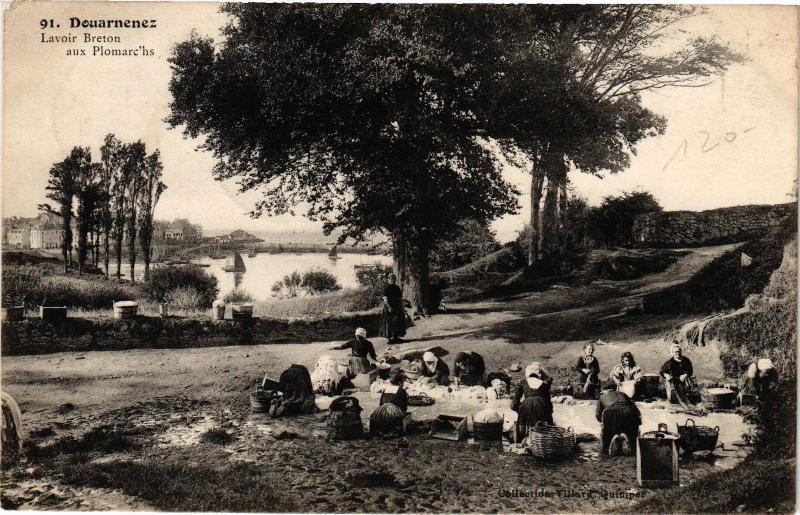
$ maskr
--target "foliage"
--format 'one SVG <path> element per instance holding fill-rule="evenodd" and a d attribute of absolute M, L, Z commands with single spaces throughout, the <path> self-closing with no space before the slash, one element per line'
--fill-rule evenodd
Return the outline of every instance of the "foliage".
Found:
<path fill-rule="evenodd" d="M 303 291 L 307 294 L 312 295 L 324 292 L 328 292 L 341 289 L 341 287 L 335 275 L 327 270 L 319 269 L 313 269 L 302 273 L 295 271 L 273 284 L 272 288 L 273 296 L 277 297 L 290 298 L 298 296 Z"/>
<path fill-rule="evenodd" d="M 310 294 L 314 294 L 323 292 L 327 292 L 342 289 L 335 275 L 328 270 L 320 269 L 313 269 L 303 273 L 301 286 Z"/>
<path fill-rule="evenodd" d="M 387 277 L 392 271 L 392 267 L 388 265 L 384 265 L 377 263 L 372 266 L 361 268 L 356 270 L 356 277 L 357 281 L 362 288 L 363 294 L 358 303 L 354 306 L 358 311 L 372 309 L 380 304 L 383 295 L 383 291 L 387 283 Z"/>
<path fill-rule="evenodd" d="M 274 283 L 271 289 L 274 296 L 287 298 L 296 297 L 300 291 L 302 284 L 302 276 L 298 271 L 294 271 L 291 273 L 286 275 L 280 280 Z"/>
<path fill-rule="evenodd" d="M 157 302 L 164 302 L 169 292 L 182 288 L 194 288 L 199 296 L 199 307 L 209 308 L 217 297 L 219 291 L 216 278 L 205 272 L 202 268 L 195 265 L 182 265 L 176 266 L 158 267 L 151 271 L 149 276 L 142 287 L 149 298 Z"/>
<path fill-rule="evenodd" d="M 21 306 L 22 305 L 30 307 L 36 305 L 35 298 L 42 287 L 40 274 L 34 269 L 27 267 L 20 267 L 10 266 L 6 264 L 2 269 L 2 301 L 3 307 Z"/>
<path fill-rule="evenodd" d="M 136 300 L 139 296 L 139 291 L 129 286 L 103 281 L 61 276 L 43 276 L 38 268 L 19 266 L 4 266 L 2 272 L 3 287 L 2 292 L 4 306 L 23 304 L 28 307 L 36 307 L 40 305 L 57 306 L 66 306 L 72 308 L 97 309 L 109 309 L 116 300 Z"/>
<path fill-rule="evenodd" d="M 486 223 L 482 223 L 474 220 L 464 220 L 459 225 L 458 229 L 448 237 L 440 239 L 435 243 L 432 254 L 432 266 L 435 270 L 444 271 L 455 269 L 478 260 L 498 250 L 500 246 L 496 239 L 495 234 Z"/>
<path fill-rule="evenodd" d="M 236 288 L 225 295 L 222 300 L 227 304 L 243 304 L 255 302 L 253 296 L 249 294 L 245 289 Z"/>
<path fill-rule="evenodd" d="M 614 196 L 606 196 L 599 207 L 591 209 L 589 213 L 589 236 L 600 246 L 627 246 L 635 243 L 632 233 L 633 223 L 636 216 L 651 212 L 662 212 L 662 207 L 652 194 L 642 191 L 633 191 Z"/>
<path fill-rule="evenodd" d="M 254 305 L 254 315 L 261 317 L 284 318 L 292 318 L 308 316 L 333 315 L 350 312 L 367 311 L 377 307 L 373 297 L 368 296 L 364 289 L 343 289 L 337 291 L 311 296 L 272 299 L 265 301 L 256 301 Z"/>
<path fill-rule="evenodd" d="M 280 214 L 305 201 L 309 217 L 323 221 L 326 232 L 341 228 L 340 240 L 350 236 L 357 239 L 372 231 L 385 233 L 414 256 L 408 262 L 412 291 L 425 296 L 429 250 L 434 240 L 456 229 L 459 219 L 488 220 L 516 209 L 513 187 L 503 179 L 496 156 L 482 141 L 487 124 L 478 105 L 494 84 L 503 41 L 496 37 L 503 24 L 493 8 L 458 6 L 263 4 L 228 4 L 221 9 L 230 17 L 219 44 L 195 34 L 175 46 L 169 61 L 172 67 L 169 125 L 183 126 L 185 136 L 205 139 L 201 146 L 219 158 L 213 174 L 218 180 L 238 179 L 243 191 L 260 190 L 266 193 L 254 209 L 255 214 Z"/>
<path fill-rule="evenodd" d="M 204 307 L 204 299 L 202 294 L 194 287 L 178 287 L 167 292 L 163 300 L 167 304 L 176 309 L 186 311 L 192 311 Z"/>

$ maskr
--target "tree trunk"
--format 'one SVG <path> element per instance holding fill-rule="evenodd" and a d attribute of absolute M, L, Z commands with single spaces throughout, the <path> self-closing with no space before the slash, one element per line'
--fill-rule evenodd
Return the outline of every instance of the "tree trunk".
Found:
<path fill-rule="evenodd" d="M 123 243 L 123 239 L 124 235 L 119 230 L 119 234 L 115 234 L 115 245 L 117 269 L 116 276 L 118 282 L 121 282 L 122 251 Z"/>
<path fill-rule="evenodd" d="M 538 166 L 534 165 L 531 178 L 531 204 L 530 227 L 530 240 L 528 244 L 528 267 L 533 265 L 539 260 L 540 218 L 540 207 L 542 192 L 544 181 L 544 175 Z"/>
<path fill-rule="evenodd" d="M 129 239 L 128 243 L 131 283 L 135 283 L 135 275 L 136 247 L 135 243 L 136 241 L 136 227 L 135 222 L 129 222 L 128 229 L 128 235 Z M 135 214 L 131 214 L 132 217 L 135 217 Z"/>
<path fill-rule="evenodd" d="M 407 274 L 407 246 L 403 236 L 397 235 L 393 237 L 392 253 L 393 251 L 393 272 L 397 279 L 397 283 L 401 289 L 405 289 Z"/>
<path fill-rule="evenodd" d="M 558 221 L 559 246 L 560 252 L 564 252 L 567 248 L 569 239 L 566 216 L 567 216 L 567 185 L 568 181 L 565 175 L 561 179 L 559 184 Z"/>
<path fill-rule="evenodd" d="M 542 217 L 542 251 L 545 258 L 557 254 L 558 250 L 558 215 L 557 210 L 558 204 L 557 200 L 558 192 L 558 182 L 548 175 L 547 182 L 546 193 Z"/>
<path fill-rule="evenodd" d="M 106 279 L 109 279 L 110 244 L 109 230 L 105 228 L 103 232 L 104 248 L 104 263 L 105 275 Z"/>
<path fill-rule="evenodd" d="M 422 237 L 417 241 L 409 242 L 407 252 L 407 281 L 404 291 L 404 298 L 408 300 L 417 312 L 427 314 L 433 312 L 435 307 L 431 306 L 429 267 L 431 245 L 430 238 L 426 237 Z"/>

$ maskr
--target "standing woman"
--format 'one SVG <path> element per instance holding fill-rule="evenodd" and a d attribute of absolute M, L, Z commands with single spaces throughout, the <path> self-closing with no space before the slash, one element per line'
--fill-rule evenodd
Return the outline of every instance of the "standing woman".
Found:
<path fill-rule="evenodd" d="M 526 380 L 515 390 L 512 401 L 512 409 L 518 412 L 517 432 L 518 436 L 523 437 L 527 436 L 529 429 L 534 426 L 540 421 L 553 425 L 553 407 L 550 395 L 550 388 L 553 380 L 538 362 L 533 362 L 526 369 L 525 374 Z"/>
<path fill-rule="evenodd" d="M 389 274 L 387 279 L 388 283 L 384 289 L 383 302 L 383 307 L 379 335 L 388 338 L 390 344 L 399 342 L 401 337 L 405 335 L 405 310 L 403 304 L 402 290 L 396 283 L 396 276 L 393 274 Z"/>

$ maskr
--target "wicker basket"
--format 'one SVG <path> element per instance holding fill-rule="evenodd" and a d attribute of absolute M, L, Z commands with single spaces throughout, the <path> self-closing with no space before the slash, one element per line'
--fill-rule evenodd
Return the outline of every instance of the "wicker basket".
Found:
<path fill-rule="evenodd" d="M 360 414 L 362 410 L 357 399 L 353 397 L 340 397 L 332 402 L 329 409 L 329 416 L 327 422 L 327 439 L 336 441 L 339 440 L 347 440 L 361 438 L 364 432 Z"/>
<path fill-rule="evenodd" d="M 424 394 L 414 395 L 408 396 L 407 403 L 408 406 L 430 406 L 434 404 L 435 400 L 427 395 L 423 393 Z"/>
<path fill-rule="evenodd" d="M 503 422 L 489 423 L 473 422 L 473 435 L 475 440 L 486 441 L 498 441 L 502 440 L 503 428 Z"/>
<path fill-rule="evenodd" d="M 280 396 L 280 392 L 277 392 L 258 388 L 250 393 L 250 399 L 251 411 L 255 413 L 268 413 L 273 398 Z"/>
<path fill-rule="evenodd" d="M 557 426 L 553 426 L 539 421 L 534 427 L 530 429 L 527 439 L 527 445 L 532 455 L 541 459 L 555 461 L 562 460 L 569 456 L 576 444 L 576 438 L 574 433 L 571 428 L 564 428 Z"/>
<path fill-rule="evenodd" d="M 706 426 L 701 426 L 695 425 L 694 419 L 687 419 L 685 425 L 676 424 L 678 433 L 681 437 L 679 443 L 684 450 L 689 453 L 696 451 L 707 450 L 715 450 L 719 433 L 719 425 L 714 428 Z"/>

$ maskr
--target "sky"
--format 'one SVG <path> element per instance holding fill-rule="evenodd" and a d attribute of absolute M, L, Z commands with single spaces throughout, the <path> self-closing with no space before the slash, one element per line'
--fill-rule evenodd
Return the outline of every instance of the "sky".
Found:
<path fill-rule="evenodd" d="M 90 146 L 97 160 L 104 136 L 111 131 L 124 141 L 144 140 L 149 151 L 160 149 L 164 166 L 164 181 L 168 187 L 155 212 L 158 219 L 187 218 L 203 226 L 207 235 L 239 228 L 256 232 L 317 231 L 321 226 L 300 216 L 282 216 L 252 220 L 247 215 L 256 197 L 237 194 L 236 184 L 215 182 L 211 175 L 213 156 L 196 150 L 198 141 L 184 139 L 181 130 L 169 130 L 163 119 L 168 115 L 170 67 L 167 61 L 172 45 L 187 38 L 192 29 L 217 39 L 225 18 L 212 3 L 144 3 L 22 2 L 7 10 L 5 19 L 3 191 L 3 216 L 36 216 L 38 204 L 44 202 L 48 170 L 76 145 Z M 707 6 L 709 13 L 693 18 L 679 28 L 689 34 L 715 35 L 750 58 L 704 88 L 662 90 L 644 95 L 644 105 L 668 118 L 667 134 L 639 143 L 628 171 L 599 179 L 573 170 L 569 175 L 574 191 L 596 205 L 606 196 L 634 190 L 649 190 L 667 210 L 702 210 L 735 205 L 787 203 L 797 174 L 797 8 L 789 6 Z M 92 29 L 92 34 L 120 35 L 122 43 L 83 43 L 83 29 L 69 29 L 70 18 L 122 18 L 159 20 L 155 29 Z M 529 177 L 525 171 L 506 166 L 502 173 L 523 192 L 520 211 L 492 224 L 502 242 L 513 238 L 529 217 Z M 144 46 L 153 51 L 153 56 L 66 56 L 67 48 L 84 48 L 90 55 L 93 44 L 121 48 Z M 51 19 L 62 27 L 44 30 L 47 35 L 78 36 L 77 43 L 43 43 L 40 22 Z"/>

